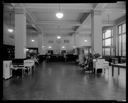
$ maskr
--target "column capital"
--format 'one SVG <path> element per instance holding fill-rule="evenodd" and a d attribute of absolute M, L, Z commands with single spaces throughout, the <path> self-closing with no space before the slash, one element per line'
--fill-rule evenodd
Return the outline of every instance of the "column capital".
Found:
<path fill-rule="evenodd" d="M 94 14 L 97 15 L 101 15 L 102 11 L 100 10 L 94 10 Z"/>
<path fill-rule="evenodd" d="M 94 15 L 101 15 L 102 11 L 100 10 L 91 10 L 91 13 Z"/>
<path fill-rule="evenodd" d="M 19 7 L 15 7 L 15 14 L 26 14 L 26 12 L 24 8 Z"/>

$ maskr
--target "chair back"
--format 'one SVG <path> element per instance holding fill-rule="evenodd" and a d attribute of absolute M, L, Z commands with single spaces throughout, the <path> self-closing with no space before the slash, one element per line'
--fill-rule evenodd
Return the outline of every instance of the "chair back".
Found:
<path fill-rule="evenodd" d="M 29 60 L 24 60 L 24 66 L 30 66 L 35 64 L 34 60 L 28 59 Z"/>
<path fill-rule="evenodd" d="M 15 66 L 23 66 L 24 64 L 23 60 L 24 61 L 23 59 L 15 59 L 13 60 L 12 61 L 12 65 Z"/>
<path fill-rule="evenodd" d="M 104 63 L 105 61 L 105 59 L 98 59 L 97 62 Z"/>

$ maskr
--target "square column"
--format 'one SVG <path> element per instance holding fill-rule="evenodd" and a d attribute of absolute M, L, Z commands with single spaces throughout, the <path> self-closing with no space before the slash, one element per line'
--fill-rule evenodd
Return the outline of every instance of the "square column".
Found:
<path fill-rule="evenodd" d="M 92 47 L 92 53 L 94 54 L 95 53 L 99 53 L 102 57 L 102 19 L 101 12 L 99 11 L 92 11 L 91 14 L 91 29 L 92 35 L 91 39 Z"/>
<path fill-rule="evenodd" d="M 18 59 L 22 59 L 26 58 L 26 49 L 25 51 L 26 45 L 26 17 L 25 13 L 23 9 L 16 9 L 15 14 L 15 58 Z"/>
<path fill-rule="evenodd" d="M 42 34 L 38 34 L 38 51 L 40 55 L 43 54 L 43 49 L 42 51 L 43 47 L 42 49 L 43 43 L 43 38 Z"/>

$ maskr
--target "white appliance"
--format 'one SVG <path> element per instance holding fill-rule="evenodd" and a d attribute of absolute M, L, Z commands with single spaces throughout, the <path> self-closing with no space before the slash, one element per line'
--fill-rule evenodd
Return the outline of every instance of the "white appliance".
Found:
<path fill-rule="evenodd" d="M 3 78 L 6 79 L 10 78 L 12 76 L 12 72 L 11 68 L 12 62 L 11 60 L 5 60 L 7 61 L 3 61 Z"/>
<path fill-rule="evenodd" d="M 97 73 L 97 69 L 102 69 L 103 71 L 104 72 L 105 72 L 105 68 L 109 68 L 109 62 L 105 61 L 105 59 L 96 59 L 98 60 L 93 60 L 93 65 L 95 69 L 95 73 Z"/>

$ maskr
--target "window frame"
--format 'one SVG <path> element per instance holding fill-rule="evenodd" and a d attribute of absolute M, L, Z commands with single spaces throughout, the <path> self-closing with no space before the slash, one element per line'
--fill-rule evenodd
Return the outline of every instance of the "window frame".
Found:
<path fill-rule="evenodd" d="M 119 40 L 119 36 L 121 36 L 121 55 L 119 55 L 120 50 L 119 47 L 119 41 L 118 43 L 118 47 L 117 45 L 118 49 L 118 54 L 117 52 L 118 56 L 122 57 L 126 57 L 126 53 L 125 51 L 125 56 L 123 56 L 123 44 L 122 39 L 123 41 L 123 35 L 126 35 L 126 23 L 124 23 L 126 22 L 122 23 L 117 26 L 118 30 L 118 40 Z M 125 25 L 125 32 L 123 32 L 123 25 Z M 121 27 L 121 33 L 119 33 L 119 27 Z M 125 37 L 125 39 L 126 39 L 126 38 Z"/>
<path fill-rule="evenodd" d="M 105 56 L 113 56 L 115 54 L 111 52 L 114 52 L 112 51 L 113 49 L 113 28 L 111 27 L 112 28 L 108 28 L 102 32 L 102 55 Z M 107 30 L 111 30 L 111 36 L 106 38 L 105 37 L 105 33 Z M 105 40 L 107 39 L 111 39 L 111 41 L 110 46 L 105 46 Z M 111 55 L 106 55 L 105 52 L 105 48 L 110 48 L 110 53 L 109 54 Z"/>

